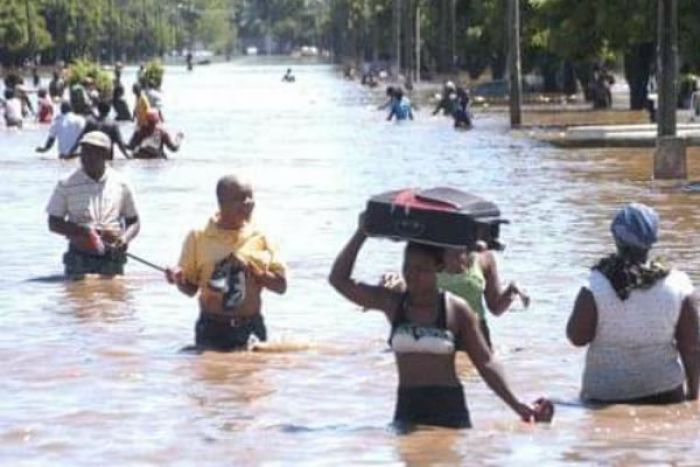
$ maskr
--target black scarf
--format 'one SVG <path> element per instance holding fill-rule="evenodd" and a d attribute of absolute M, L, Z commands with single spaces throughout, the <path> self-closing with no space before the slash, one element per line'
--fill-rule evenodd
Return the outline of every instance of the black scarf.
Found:
<path fill-rule="evenodd" d="M 613 254 L 600 260 L 593 268 L 603 274 L 609 281 L 619 298 L 623 301 L 627 299 L 632 291 L 636 289 L 650 289 L 655 283 L 669 275 L 670 269 L 661 259 L 657 259 L 643 263 L 631 260 L 618 254 Z"/>

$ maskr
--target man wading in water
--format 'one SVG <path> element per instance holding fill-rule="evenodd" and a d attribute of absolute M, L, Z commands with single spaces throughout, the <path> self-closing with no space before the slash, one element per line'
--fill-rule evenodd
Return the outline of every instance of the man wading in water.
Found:
<path fill-rule="evenodd" d="M 284 264 L 280 260 L 264 234 L 254 227 L 250 220 L 255 205 L 251 185 L 239 181 L 235 176 L 225 176 L 219 180 L 216 188 L 219 210 L 209 221 L 205 228 L 191 231 L 184 242 L 178 267 L 166 269 L 166 278 L 169 283 L 176 285 L 184 295 L 193 296 L 199 292 L 200 315 L 195 328 L 195 349 L 223 351 L 245 349 L 252 333 L 262 342 L 268 338 L 262 314 L 261 294 L 264 288 L 283 295 L 287 287 Z"/>
<path fill-rule="evenodd" d="M 109 157 L 112 144 L 108 136 L 101 132 L 95 131 L 82 136 L 80 156 L 81 166 L 66 179 L 59 182 L 52 195 L 46 210 L 49 216 L 48 221 L 50 231 L 68 237 L 70 242 L 68 251 L 64 256 L 65 274 L 72 278 L 82 278 L 86 274 L 97 274 L 110 276 L 123 274 L 123 267 L 126 262 L 126 249 L 129 242 L 135 238 L 139 231 L 140 225 L 132 189 L 120 174 L 106 165 L 106 161 Z"/>

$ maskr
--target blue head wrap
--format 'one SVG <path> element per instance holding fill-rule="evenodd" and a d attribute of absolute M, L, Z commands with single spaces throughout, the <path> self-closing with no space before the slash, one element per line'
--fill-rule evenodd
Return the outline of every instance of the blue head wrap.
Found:
<path fill-rule="evenodd" d="M 616 215 L 611 225 L 611 232 L 617 244 L 621 246 L 630 246 L 642 249 L 647 250 L 658 240 L 658 229 L 659 217 L 655 210 L 643 204 L 637 203 L 631 203 L 619 211 Z"/>

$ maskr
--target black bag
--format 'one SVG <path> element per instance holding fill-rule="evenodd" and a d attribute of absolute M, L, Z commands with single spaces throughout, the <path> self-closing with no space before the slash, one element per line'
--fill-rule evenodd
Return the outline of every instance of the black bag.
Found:
<path fill-rule="evenodd" d="M 244 266 L 241 262 L 235 255 L 231 254 L 217 263 L 208 282 L 209 289 L 222 294 L 222 307 L 224 312 L 232 312 L 245 300 L 246 292 L 246 279 Z"/>
<path fill-rule="evenodd" d="M 416 189 L 406 189 L 388 192 L 374 196 L 368 201 L 365 217 L 365 231 L 369 235 L 443 246 L 463 246 L 474 248 L 479 240 L 485 243 L 489 249 L 503 249 L 503 245 L 498 241 L 500 224 L 509 222 L 500 217 L 500 211 L 496 205 L 477 196 L 454 189 L 441 187 L 424 190 Z"/>

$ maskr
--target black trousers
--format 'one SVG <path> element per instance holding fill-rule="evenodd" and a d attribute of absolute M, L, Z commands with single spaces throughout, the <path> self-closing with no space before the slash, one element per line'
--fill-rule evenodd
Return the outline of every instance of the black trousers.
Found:
<path fill-rule="evenodd" d="M 240 321 L 233 319 L 229 320 L 218 317 L 215 319 L 205 314 L 201 314 L 195 326 L 195 344 L 198 349 L 207 350 L 217 350 L 222 351 L 241 350 L 247 347 L 251 335 L 255 335 L 260 341 L 267 341 L 267 332 L 263 318 L 261 314 Z"/>
<path fill-rule="evenodd" d="M 128 261 L 125 252 L 111 251 L 104 255 L 93 255 L 81 252 L 69 245 L 69 250 L 63 255 L 64 270 L 66 275 L 71 276 L 82 276 L 86 274 L 117 275 L 124 275 L 124 264 Z"/>

